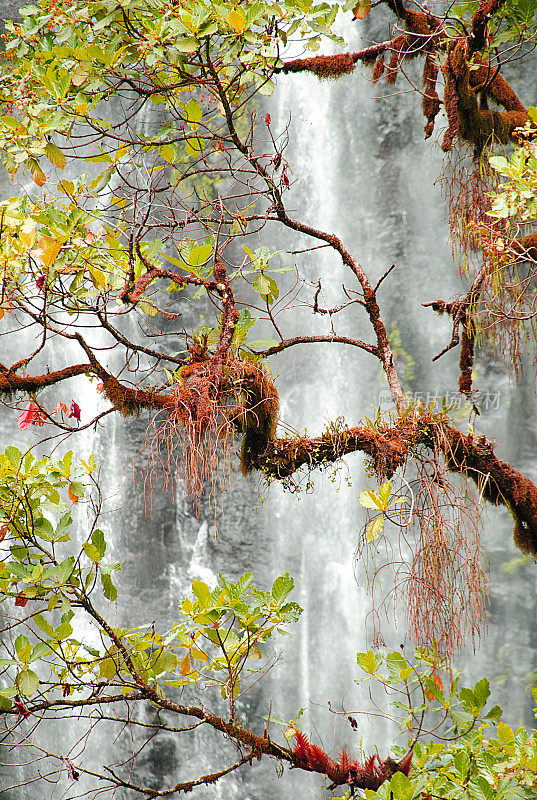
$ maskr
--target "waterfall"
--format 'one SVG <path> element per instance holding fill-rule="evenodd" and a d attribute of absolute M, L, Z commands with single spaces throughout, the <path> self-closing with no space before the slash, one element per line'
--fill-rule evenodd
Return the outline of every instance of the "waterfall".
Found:
<path fill-rule="evenodd" d="M 357 496 L 369 482 L 360 454 L 347 457 L 345 464 L 312 474 L 313 491 L 301 477 L 294 492 L 273 483 L 267 490 L 253 477 L 232 476 L 221 511 L 204 504 L 197 519 L 177 486 L 173 495 L 154 491 L 149 512 L 140 477 L 134 483 L 128 463 L 136 457 L 144 437 L 147 417 L 125 421 L 114 416 L 73 444 L 82 457 L 95 451 L 108 501 L 104 524 L 113 559 L 123 562 L 117 581 L 123 600 L 117 610 L 118 624 L 137 625 L 155 620 L 160 630 L 172 623 L 178 603 L 195 577 L 213 585 L 219 572 L 232 579 L 251 571 L 260 586 L 288 570 L 296 579 L 296 599 L 305 609 L 292 639 L 281 638 L 277 665 L 240 705 L 240 715 L 260 731 L 261 717 L 269 712 L 288 720 L 304 708 L 299 725 L 332 752 L 344 745 L 357 754 L 361 742 L 366 752 L 376 744 L 383 755 L 397 732 L 390 723 L 360 716 L 357 732 L 327 710 L 365 711 L 368 697 L 354 681 L 358 676 L 355 653 L 371 646 L 371 603 L 364 566 L 354 556 L 365 515 Z M 321 83 L 312 75 L 281 76 L 274 96 L 267 103 L 275 131 L 290 125 L 290 145 L 284 156 L 291 166 L 293 184 L 286 198 L 296 217 L 340 236 L 375 281 L 394 262 L 397 266 L 380 293 L 381 310 L 400 332 L 403 346 L 416 363 L 410 391 L 440 394 L 457 386 L 457 358 L 454 352 L 436 366 L 430 360 L 448 341 L 449 323 L 436 319 L 420 302 L 462 292 L 449 251 L 444 207 L 437 181 L 442 161 L 436 146 L 419 138 L 422 123 L 415 95 L 374 100 L 375 94 L 387 94 L 386 86 L 373 87 L 357 72 L 334 83 Z M 533 724 L 532 699 L 522 688 L 536 664 L 534 567 L 509 564 L 518 555 L 510 539 L 511 520 L 507 511 L 488 508 L 483 532 L 491 567 L 491 613 L 489 627 L 476 655 L 465 653 L 462 665 L 469 680 L 486 675 L 493 680 L 494 700 L 504 707 L 509 724 Z M 378 407 L 384 386 L 376 361 L 339 343 L 293 347 L 271 363 L 280 395 L 283 421 L 314 436 L 341 417 L 351 426 Z M 479 356 L 479 385 L 501 399 L 483 411 L 477 431 L 497 439 L 497 452 L 535 479 L 535 398 L 531 367 L 521 385 L 510 383 L 505 373 Z M 265 760 L 213 786 L 198 790 L 197 797 L 248 800 L 287 800 L 294 795 L 323 797 L 319 777 L 286 770 L 280 779 L 273 764 Z M 210 768 L 206 738 L 199 736 L 189 762 L 175 736 L 156 736 L 146 749 L 141 774 L 161 788 L 181 776 L 194 777 L 202 764 Z M 326 249 L 295 257 L 285 253 L 311 244 L 282 230 L 270 230 L 267 241 L 287 264 L 296 261 L 312 282 L 322 275 L 322 303 L 333 304 L 343 282 L 355 288 L 336 256 Z M 328 321 L 299 308 L 286 335 L 327 332 Z M 364 312 L 350 310 L 337 331 L 360 338 L 371 338 Z M 33 433 L 17 431 L 15 411 L 4 411 L 4 442 L 26 447 Z M 399 613 L 396 624 L 382 620 L 382 635 L 393 649 L 407 641 L 404 614 Z M 74 395 L 88 417 L 94 390 L 78 378 Z M 20 789 L 1 800 L 41 797 L 45 789 L 36 786 L 31 796 Z M 109 745 L 102 739 L 94 745 L 96 759 Z"/>

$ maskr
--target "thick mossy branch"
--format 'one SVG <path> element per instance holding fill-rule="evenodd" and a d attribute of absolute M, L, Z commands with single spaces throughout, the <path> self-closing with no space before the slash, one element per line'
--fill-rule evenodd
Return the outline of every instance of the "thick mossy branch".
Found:
<path fill-rule="evenodd" d="M 493 15 L 499 11 L 507 0 L 480 0 L 472 18 L 470 35 L 469 36 L 469 56 L 471 56 L 485 47 L 487 42 L 486 37 L 488 28 L 488 24 Z"/>
<path fill-rule="evenodd" d="M 426 139 L 432 134 L 441 103 L 436 87 L 440 61 L 447 46 L 447 57 L 443 69 L 445 80 L 444 102 L 448 119 L 448 126 L 441 149 L 450 150 L 456 137 L 472 143 L 477 153 L 492 139 L 504 144 L 510 141 L 516 128 L 522 127 L 528 120 L 526 109 L 510 86 L 491 64 L 477 58 L 469 69 L 469 62 L 486 44 L 488 24 L 491 18 L 501 7 L 506 0 L 488 0 L 480 2 L 474 14 L 469 35 L 454 42 L 447 37 L 443 18 L 431 13 L 408 9 L 398 0 L 387 0 L 387 4 L 399 20 L 403 21 L 406 31 L 389 40 L 353 53 L 295 59 L 286 63 L 281 69 L 284 73 L 309 71 L 321 78 L 336 78 L 351 72 L 358 61 L 373 68 L 372 80 L 375 84 L 384 74 L 388 84 L 394 84 L 404 61 L 424 55 L 422 110 L 426 120 L 425 131 Z M 505 111 L 497 111 L 488 109 L 487 99 L 491 99 Z M 389 53 L 389 59 L 385 64 L 385 53 Z"/>
<path fill-rule="evenodd" d="M 496 457 L 493 451 L 493 444 L 484 437 L 477 438 L 464 434 L 452 427 L 446 425 L 443 429 L 446 445 L 445 452 L 448 468 L 453 471 L 464 470 L 469 477 L 473 479 L 486 499 L 497 505 L 503 505 L 509 508 L 515 521 L 514 540 L 517 547 L 523 552 L 537 557 L 537 487 L 517 469 Z"/>
<path fill-rule="evenodd" d="M 513 466 L 497 458 L 493 451 L 493 444 L 484 437 L 476 438 L 462 433 L 449 422 L 431 417 L 402 423 L 398 426 L 375 429 L 360 426 L 337 432 L 328 432 L 317 438 L 278 439 L 261 460 L 261 468 L 268 477 L 280 480 L 289 477 L 303 466 L 314 468 L 329 464 L 352 452 L 363 452 L 370 457 L 377 473 L 382 479 L 389 477 L 410 458 L 417 448 L 425 446 L 435 457 L 440 451 L 445 459 L 447 468 L 452 472 L 465 474 L 475 482 L 483 496 L 492 503 L 506 506 L 511 512 L 515 521 L 514 540 L 517 547 L 525 553 L 537 556 L 537 487 Z"/>
<path fill-rule="evenodd" d="M 423 114 L 426 119 L 426 124 L 424 128 L 425 134 L 425 138 L 429 138 L 433 132 L 436 117 L 440 110 L 440 100 L 436 89 L 439 67 L 437 63 L 435 54 L 430 52 L 426 55 L 422 79 L 424 91 L 422 99 L 422 110 Z"/>
<path fill-rule="evenodd" d="M 73 377 L 83 374 L 88 374 L 94 372 L 92 364 L 77 364 L 63 369 L 34 376 L 24 376 L 11 372 L 11 370 L 0 365 L 0 395 L 5 395 L 10 396 L 18 392 L 30 394 L 34 394 L 48 386 L 50 386 Z"/>
<path fill-rule="evenodd" d="M 482 87 L 487 97 L 507 111 L 518 111 L 522 113 L 526 113 L 526 109 L 510 85 L 500 73 L 498 73 L 493 65 L 489 63 L 475 59 L 468 76 L 470 86 L 475 89 Z"/>
<path fill-rule="evenodd" d="M 224 358 L 215 356 L 187 364 L 181 369 L 180 380 L 168 394 L 128 387 L 121 383 L 94 361 L 94 370 L 102 380 L 104 393 L 117 410 L 125 416 L 138 414 L 144 409 L 162 409 L 168 412 L 176 424 L 200 435 L 214 426 L 214 431 L 219 429 L 218 417 L 222 416 L 243 434 L 240 458 L 241 470 L 244 475 L 259 467 L 261 458 L 275 438 L 279 411 L 279 399 L 277 391 L 267 372 L 257 364 L 228 356 Z"/>
<path fill-rule="evenodd" d="M 289 477 L 303 466 L 313 468 L 323 465 L 333 463 L 345 455 L 358 451 L 362 452 L 371 457 L 379 473 L 389 478 L 399 466 L 405 463 L 408 453 L 409 443 L 414 435 L 414 429 L 387 428 L 381 432 L 365 426 L 357 426 L 339 431 L 328 431 L 316 438 L 304 438 L 300 437 L 276 440 L 260 461 L 260 467 L 267 476 L 279 480 Z"/>
<path fill-rule="evenodd" d="M 322 55 L 309 58 L 297 59 L 286 63 L 282 68 L 282 72 L 300 72 L 307 71 L 312 73 L 321 79 L 336 79 L 343 75 L 352 73 L 359 58 L 358 53 L 347 53 L 325 56 Z M 371 55 L 363 55 L 362 60 L 374 57 Z"/>
<path fill-rule="evenodd" d="M 441 33 L 441 20 L 432 14 L 406 10 L 403 17 L 407 33 L 400 34 L 392 39 L 355 52 L 331 55 L 322 55 L 291 60 L 275 71 L 287 73 L 308 71 L 323 79 L 335 79 L 352 72 L 359 61 L 374 68 L 374 80 L 378 80 L 384 70 L 384 52 L 390 52 L 390 59 L 386 74 L 388 83 L 395 82 L 401 62 L 427 52 L 431 52 Z"/>
<path fill-rule="evenodd" d="M 245 475 L 260 467 L 260 460 L 276 438 L 276 429 L 279 413 L 279 397 L 275 386 L 264 370 L 252 364 L 244 363 L 242 373 L 238 378 L 244 398 L 244 403 L 238 418 L 243 435 L 240 456 L 241 472 Z"/>
<path fill-rule="evenodd" d="M 510 142 L 516 129 L 524 126 L 529 119 L 527 112 L 511 90 L 506 91 L 506 82 L 496 84 L 494 99 L 503 105 L 507 103 L 511 108 L 503 112 L 491 110 L 480 105 L 478 94 L 493 96 L 485 84 L 481 92 L 474 90 L 470 84 L 470 69 L 468 61 L 468 45 L 466 40 L 459 40 L 450 46 L 444 67 L 445 85 L 444 102 L 448 118 L 448 129 L 442 145 L 442 150 L 450 150 L 455 135 L 474 145 L 475 154 L 479 154 L 487 143 L 495 141 L 505 144 Z M 501 101 L 502 89 L 505 94 Z"/>
<path fill-rule="evenodd" d="M 120 383 L 115 377 L 102 370 L 100 374 L 104 389 L 103 390 L 106 397 L 123 416 L 127 416 L 138 415 L 142 409 L 160 409 L 172 406 L 171 399 L 169 396 L 146 390 L 132 388 Z"/>

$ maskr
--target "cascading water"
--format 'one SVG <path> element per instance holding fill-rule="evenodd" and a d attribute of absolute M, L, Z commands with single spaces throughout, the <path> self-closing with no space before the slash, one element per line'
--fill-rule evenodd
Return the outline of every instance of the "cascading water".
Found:
<path fill-rule="evenodd" d="M 123 602 L 118 611 L 118 623 L 134 625 L 155 620 L 162 629 L 174 618 L 177 604 L 195 577 L 212 584 L 219 572 L 232 579 L 251 570 L 260 586 L 287 570 L 296 578 L 298 600 L 305 610 L 292 640 L 283 640 L 279 663 L 241 704 L 240 713 L 255 726 L 268 711 L 287 720 L 306 708 L 299 724 L 307 731 L 316 730 L 326 749 L 337 751 L 344 743 L 356 752 L 361 739 L 366 751 L 375 744 L 384 752 L 395 734 L 389 723 L 360 717 L 357 733 L 327 711 L 327 702 L 350 711 L 365 710 L 365 696 L 356 684 L 355 652 L 371 645 L 370 601 L 364 568 L 353 556 L 365 517 L 357 498 L 367 479 L 359 456 L 348 457 L 346 466 L 313 476 L 314 491 L 310 493 L 303 482 L 295 494 L 273 484 L 258 500 L 256 480 L 232 477 L 221 514 L 204 505 L 199 519 L 193 515 L 178 486 L 174 495 L 153 491 L 149 514 L 140 476 L 134 484 L 127 464 L 136 457 L 144 438 L 146 419 L 125 422 L 109 416 L 97 432 L 87 434 L 82 449 L 96 454 L 111 512 L 103 522 L 114 557 L 123 564 L 117 580 Z M 395 261 L 396 267 L 381 292 L 382 311 L 397 324 L 405 351 L 414 359 L 415 373 L 410 389 L 425 394 L 441 394 L 456 387 L 456 354 L 449 355 L 437 366 L 429 361 L 446 343 L 450 328 L 418 303 L 460 291 L 451 262 L 440 190 L 433 185 L 442 165 L 433 145 L 418 139 L 422 124 L 415 97 L 373 100 L 374 89 L 356 74 L 333 84 L 320 83 L 313 76 L 282 76 L 268 106 L 274 130 L 282 130 L 291 118 L 291 144 L 285 154 L 295 182 L 286 198 L 296 217 L 339 235 L 375 280 Z M 492 601 L 489 629 L 474 660 L 468 654 L 467 673 L 475 679 L 484 674 L 496 680 L 495 695 L 510 722 L 532 724 L 531 701 L 521 687 L 536 665 L 534 569 L 530 566 L 502 572 L 502 565 L 516 556 L 510 543 L 510 515 L 490 508 L 484 535 L 490 553 Z M 351 425 L 377 407 L 384 385 L 376 363 L 349 347 L 325 344 L 293 348 L 273 362 L 284 422 L 314 434 L 343 417 Z M 499 453 L 535 477 L 532 379 L 512 387 L 502 373 L 482 363 L 479 378 L 481 389 L 501 398 L 483 411 L 478 430 L 497 438 Z M 198 794 L 200 798 L 236 798 L 240 800 L 284 800 L 299 792 L 322 796 L 319 780 L 296 771 L 278 780 L 273 765 L 265 761 Z M 172 735 L 152 738 L 144 752 L 141 775 L 159 788 L 211 765 L 206 752 L 208 740 L 200 736 L 188 757 Z M 323 275 L 321 300 L 330 306 L 343 282 L 354 288 L 337 259 L 323 250 L 294 256 L 284 254 L 312 244 L 273 230 L 269 236 L 272 249 L 282 249 L 284 263 L 296 261 L 311 282 Z M 328 323 L 299 308 L 288 334 L 326 332 Z M 351 310 L 337 331 L 367 340 L 369 333 L 364 314 Z M 16 429 L 14 412 L 6 412 L 5 441 L 27 447 L 30 436 Z M 407 639 L 403 616 L 396 629 L 383 621 L 383 635 L 394 648 Z M 43 789 L 38 787 L 0 794 L 2 800 L 41 797 Z M 85 414 L 89 414 L 90 395 L 81 379 L 74 391 Z M 11 363 L 17 356 L 13 352 L 0 360 Z M 121 740 L 114 745 L 118 753 L 124 745 Z M 99 758 L 99 742 L 92 757 Z"/>

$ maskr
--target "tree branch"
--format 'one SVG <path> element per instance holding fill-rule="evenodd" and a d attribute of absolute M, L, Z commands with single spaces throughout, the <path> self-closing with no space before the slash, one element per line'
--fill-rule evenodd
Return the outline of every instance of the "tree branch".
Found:
<path fill-rule="evenodd" d="M 333 334 L 325 334 L 327 335 L 298 336 L 283 340 L 276 345 L 270 347 L 264 350 L 254 351 L 260 356 L 267 357 L 283 351 L 291 347 L 299 344 L 318 343 L 341 343 L 357 347 L 379 358 L 379 352 L 377 346 L 349 337 L 341 336 Z"/>
<path fill-rule="evenodd" d="M 11 368 L 6 368 L 0 365 L 0 394 L 5 394 L 10 395 L 19 391 L 29 393 L 35 393 L 46 387 L 81 374 L 89 374 L 94 372 L 94 368 L 92 364 L 78 364 L 55 371 L 35 376 L 22 376 L 11 372 Z"/>

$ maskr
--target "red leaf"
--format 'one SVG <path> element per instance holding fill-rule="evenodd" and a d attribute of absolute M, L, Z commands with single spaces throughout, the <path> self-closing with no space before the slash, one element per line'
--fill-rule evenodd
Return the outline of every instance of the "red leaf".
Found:
<path fill-rule="evenodd" d="M 66 405 L 62 402 L 58 402 L 55 406 L 51 413 L 51 416 L 54 416 L 60 412 L 67 414 L 69 410 Z"/>
<path fill-rule="evenodd" d="M 267 126 L 268 127 L 271 123 L 271 117 L 269 113 L 268 112 L 265 116 L 265 123 Z"/>
<path fill-rule="evenodd" d="M 81 410 L 78 404 L 73 400 L 71 404 L 70 415 L 69 413 L 69 418 L 74 418 L 78 421 L 80 421 L 81 417 Z"/>
<path fill-rule="evenodd" d="M 26 405 L 26 406 L 18 418 L 17 424 L 22 431 L 33 425 L 37 425 L 41 426 L 44 424 L 46 417 L 44 413 L 44 410 L 33 401 L 32 401 Z"/>
<path fill-rule="evenodd" d="M 16 599 L 15 602 L 15 606 L 22 607 L 23 607 L 27 604 L 28 600 L 28 598 L 23 594 L 19 594 Z"/>
<path fill-rule="evenodd" d="M 30 712 L 17 694 L 14 704 L 14 709 L 18 712 L 19 716 L 26 718 L 30 717 Z"/>

